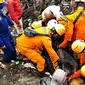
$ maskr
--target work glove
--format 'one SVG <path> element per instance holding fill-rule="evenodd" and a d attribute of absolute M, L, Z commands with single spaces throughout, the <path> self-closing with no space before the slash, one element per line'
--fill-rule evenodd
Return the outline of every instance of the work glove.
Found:
<path fill-rule="evenodd" d="M 59 66 L 59 68 L 63 69 L 62 68 L 62 66 L 63 62 L 60 60 L 57 61 L 57 62 Z"/>
<path fill-rule="evenodd" d="M 59 67 L 57 60 L 56 62 L 52 62 L 54 70 L 57 70 Z"/>

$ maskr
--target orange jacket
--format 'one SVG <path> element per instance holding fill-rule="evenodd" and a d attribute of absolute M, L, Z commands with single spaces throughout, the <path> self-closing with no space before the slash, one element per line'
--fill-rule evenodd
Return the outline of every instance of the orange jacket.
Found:
<path fill-rule="evenodd" d="M 58 46 L 61 47 L 65 48 L 67 45 L 69 40 L 70 41 L 71 41 L 73 33 L 73 23 L 70 21 L 66 22 L 59 22 L 64 25 L 66 29 L 65 32 L 64 37 L 64 41 Z"/>
<path fill-rule="evenodd" d="M 17 39 L 17 46 L 21 47 L 20 46 L 24 49 L 27 50 L 29 49 L 27 48 L 32 49 L 36 49 L 36 51 L 42 50 L 43 45 L 46 49 L 50 57 L 53 61 L 55 61 L 59 60 L 59 58 L 55 51 L 53 50 L 52 45 L 51 38 L 47 36 L 40 36 L 28 37 L 24 34 L 23 34 L 18 38 Z"/>
<path fill-rule="evenodd" d="M 84 17 L 85 17 L 84 15 L 79 17 L 79 19 L 77 21 L 75 25 L 75 29 L 73 23 L 79 13 L 81 12 L 82 9 L 84 8 L 79 7 L 73 14 L 65 16 L 68 18 L 68 22 L 63 22 L 63 23 L 61 22 L 60 23 L 62 23 L 66 27 L 65 38 L 64 38 L 64 41 L 60 44 L 60 47 L 66 47 L 67 41 L 73 41 L 77 39 L 82 39 L 85 40 L 85 18 Z M 83 14 L 84 14 L 84 13 Z"/>

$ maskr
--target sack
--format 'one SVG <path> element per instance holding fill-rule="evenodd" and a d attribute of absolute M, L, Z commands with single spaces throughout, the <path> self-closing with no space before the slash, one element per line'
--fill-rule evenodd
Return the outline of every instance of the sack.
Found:
<path fill-rule="evenodd" d="M 68 77 L 69 76 L 73 74 L 73 73 L 77 71 L 78 65 L 76 61 L 68 52 L 63 49 L 59 48 L 61 49 L 58 49 L 57 53 L 60 57 L 62 63 L 63 64 L 59 65 L 61 69 L 62 69 L 66 72 L 67 72 Z"/>

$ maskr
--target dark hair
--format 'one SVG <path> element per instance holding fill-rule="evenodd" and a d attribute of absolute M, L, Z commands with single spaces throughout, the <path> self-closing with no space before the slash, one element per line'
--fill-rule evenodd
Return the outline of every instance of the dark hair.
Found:
<path fill-rule="evenodd" d="M 78 6 L 82 6 L 85 7 L 85 2 L 78 1 L 80 2 L 75 2 L 76 4 L 76 9 Z"/>

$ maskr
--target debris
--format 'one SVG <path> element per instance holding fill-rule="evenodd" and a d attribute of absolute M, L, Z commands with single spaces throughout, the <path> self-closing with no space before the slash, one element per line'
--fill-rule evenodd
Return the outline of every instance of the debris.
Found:
<path fill-rule="evenodd" d="M 26 68 L 29 68 L 36 69 L 36 67 L 33 67 L 35 66 L 31 63 L 28 63 L 24 64 L 25 69 Z"/>
<path fill-rule="evenodd" d="M 0 61 L 0 67 L 4 69 L 7 69 L 7 67 L 4 63 L 3 65 Z"/>

